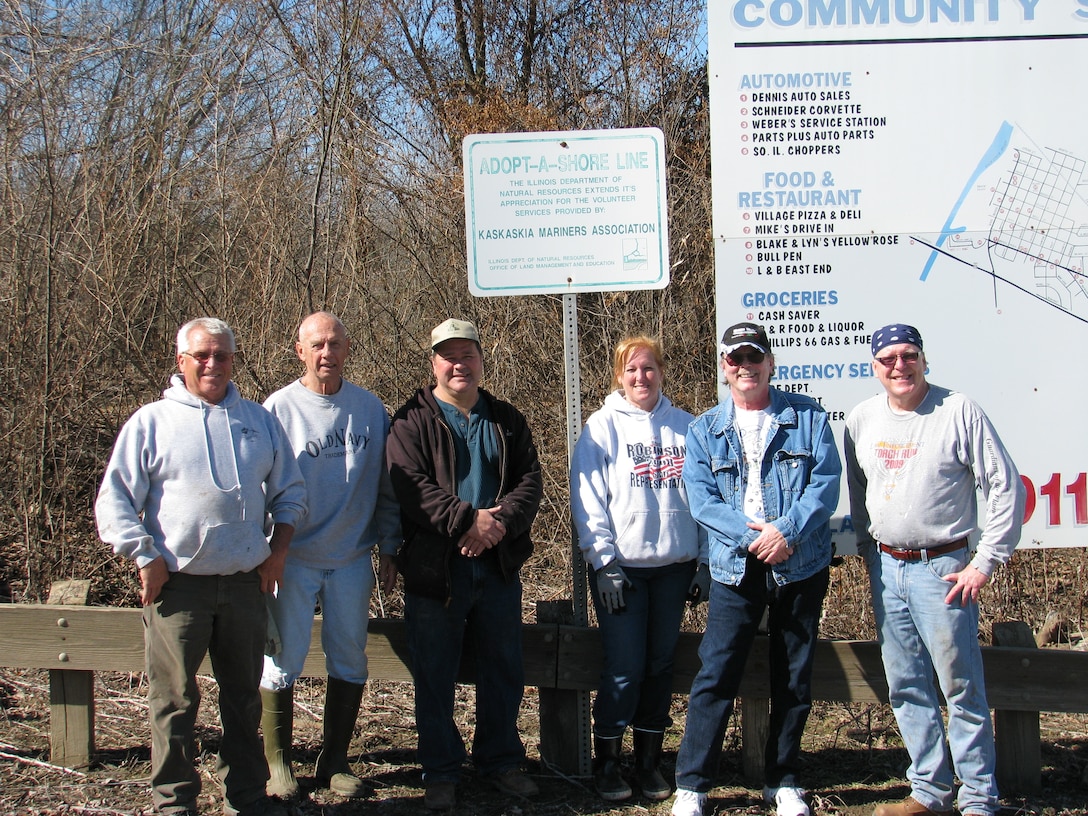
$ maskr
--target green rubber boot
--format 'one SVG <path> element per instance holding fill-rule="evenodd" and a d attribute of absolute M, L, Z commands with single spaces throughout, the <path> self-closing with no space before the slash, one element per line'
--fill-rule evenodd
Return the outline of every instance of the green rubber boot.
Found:
<path fill-rule="evenodd" d="M 261 725 L 263 734 L 264 749 L 270 775 L 266 788 L 267 794 L 289 800 L 299 794 L 299 787 L 291 766 L 293 730 L 293 686 L 275 692 L 261 689 L 262 711 Z"/>
<path fill-rule="evenodd" d="M 315 775 L 318 783 L 341 795 L 353 798 L 361 798 L 370 794 L 369 786 L 354 773 L 348 761 L 347 754 L 360 708 L 364 686 L 336 679 L 330 676 L 328 680 L 323 718 L 323 745 L 317 761 Z"/>

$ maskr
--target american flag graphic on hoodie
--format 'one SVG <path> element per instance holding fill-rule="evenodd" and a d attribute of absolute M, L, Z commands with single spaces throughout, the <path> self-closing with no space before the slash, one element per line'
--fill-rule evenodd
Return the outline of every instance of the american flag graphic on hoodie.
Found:
<path fill-rule="evenodd" d="M 652 440 L 649 444 L 641 443 L 627 445 L 627 451 L 633 462 L 631 481 L 632 486 L 639 486 L 657 489 L 673 489 L 681 486 L 681 477 L 685 456 L 686 446 L 662 446 L 658 440 Z"/>

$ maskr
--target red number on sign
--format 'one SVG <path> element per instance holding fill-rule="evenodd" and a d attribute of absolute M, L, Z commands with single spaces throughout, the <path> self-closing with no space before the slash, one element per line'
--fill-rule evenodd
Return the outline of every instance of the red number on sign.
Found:
<path fill-rule="evenodd" d="M 1048 499 L 1048 509 L 1047 526 L 1060 526 L 1061 522 L 1060 493 L 1060 474 L 1055 473 L 1049 481 L 1039 489 L 1040 495 Z"/>
<path fill-rule="evenodd" d="M 1088 473 L 1082 472 L 1072 482 L 1065 486 L 1064 492 L 1073 497 L 1074 521 L 1075 525 L 1088 525 Z M 1038 495 L 1046 499 L 1047 517 L 1047 526 L 1061 526 L 1061 475 L 1055 472 L 1048 482 L 1039 488 Z M 1021 474 L 1021 479 L 1026 489 L 1026 500 L 1024 518 L 1025 525 L 1030 519 L 1036 509 L 1037 499 L 1032 480 Z"/>
<path fill-rule="evenodd" d="M 1026 496 L 1025 509 L 1023 523 L 1027 524 L 1034 512 L 1036 504 L 1036 499 L 1034 486 L 1032 482 L 1027 476 L 1021 475 L 1021 479 L 1026 490 Z"/>
<path fill-rule="evenodd" d="M 1086 487 L 1088 487 L 1088 474 L 1082 471 L 1073 482 L 1066 487 L 1066 492 L 1074 497 L 1075 524 L 1080 525 L 1088 524 L 1088 496 L 1086 496 Z"/>

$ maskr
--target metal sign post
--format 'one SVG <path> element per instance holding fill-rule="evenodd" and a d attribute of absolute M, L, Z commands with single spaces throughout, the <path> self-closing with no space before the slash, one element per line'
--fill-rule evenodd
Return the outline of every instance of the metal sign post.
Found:
<path fill-rule="evenodd" d="M 568 472 L 581 428 L 580 374 L 577 305 L 577 294 L 563 294 L 564 363 L 566 398 Z M 587 573 L 586 563 L 580 552 L 577 536 L 572 523 L 571 534 L 571 557 L 573 592 L 573 623 L 577 626 L 588 626 Z M 575 712 L 578 747 L 578 773 L 583 776 L 592 772 L 591 719 L 589 691 L 578 691 Z"/>

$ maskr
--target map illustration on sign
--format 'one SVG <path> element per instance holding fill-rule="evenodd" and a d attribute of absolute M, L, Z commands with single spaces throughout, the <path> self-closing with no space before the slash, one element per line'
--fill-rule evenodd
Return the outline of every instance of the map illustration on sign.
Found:
<path fill-rule="evenodd" d="M 920 279 L 927 279 L 939 254 L 993 276 L 997 281 L 1037 298 L 1082 321 L 1088 322 L 1088 290 L 1085 285 L 1085 256 L 1088 251 L 1086 197 L 1088 182 L 1084 177 L 1085 160 L 1058 148 L 1009 147 L 1008 164 L 997 181 L 987 188 L 991 212 L 990 228 L 985 240 L 972 240 L 962 237 L 963 230 L 948 226 L 934 243 Z M 994 144 L 1007 145 L 1013 128 L 1005 122 Z M 949 224 L 953 224 L 958 208 L 950 214 Z M 987 163 L 999 157 L 987 157 Z M 994 298 L 1001 298 L 999 288 Z"/>

